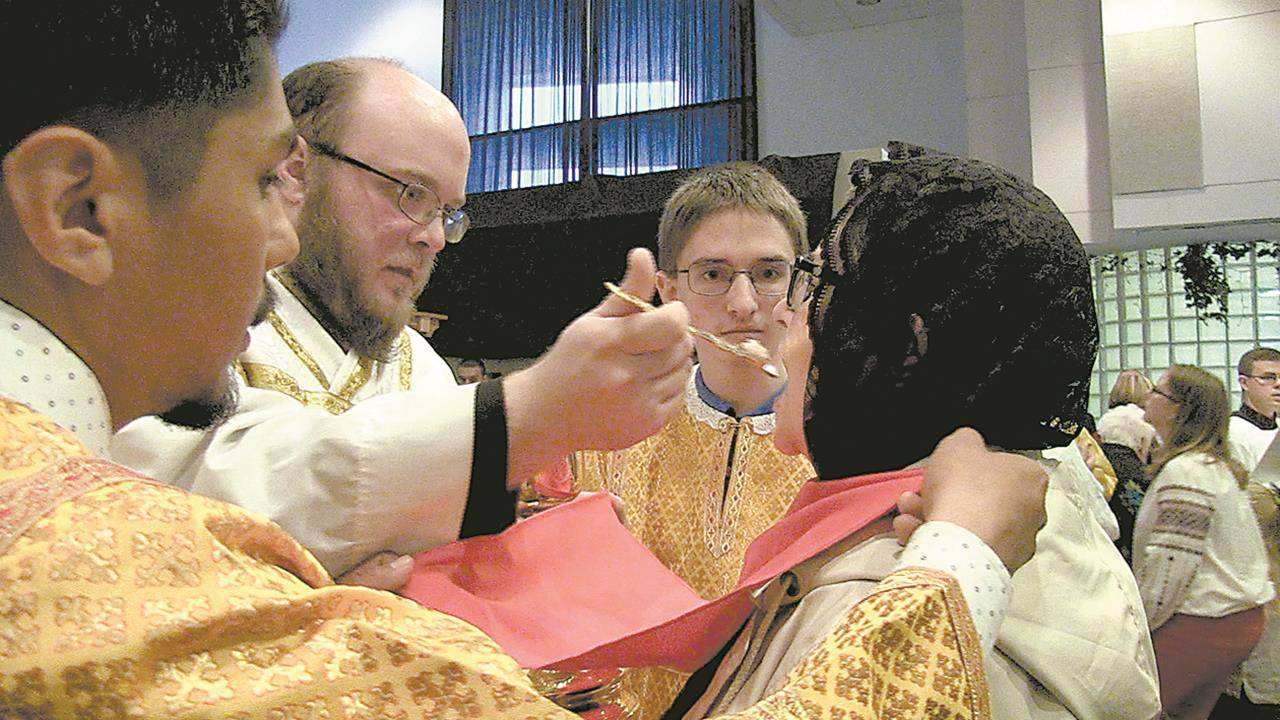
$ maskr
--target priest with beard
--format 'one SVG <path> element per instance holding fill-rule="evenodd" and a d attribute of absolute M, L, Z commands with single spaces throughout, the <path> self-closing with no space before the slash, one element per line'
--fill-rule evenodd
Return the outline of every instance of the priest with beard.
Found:
<path fill-rule="evenodd" d="M 616 298 L 576 319 L 533 367 L 496 380 L 458 387 L 448 365 L 421 335 L 406 327 L 439 252 L 463 239 L 470 221 L 462 207 L 471 151 L 464 124 L 449 99 L 393 61 L 351 58 L 310 63 L 293 71 L 282 82 L 288 108 L 302 136 L 297 153 L 279 169 L 278 185 L 299 234 L 298 258 L 269 276 L 268 285 L 278 301 L 236 363 L 240 408 L 215 431 L 177 431 L 150 417 L 133 423 L 112 439 L 112 457 L 161 481 L 264 514 L 287 529 L 336 576 L 361 568 L 351 579 L 390 589 L 402 583 L 410 564 L 407 556 L 460 538 L 497 532 L 515 520 L 515 489 L 525 479 L 576 450 L 624 448 L 657 430 L 680 405 L 691 364 L 686 312 L 680 302 L 643 315 Z M 653 294 L 653 258 L 638 251 L 628 258 L 628 290 L 641 295 Z"/>

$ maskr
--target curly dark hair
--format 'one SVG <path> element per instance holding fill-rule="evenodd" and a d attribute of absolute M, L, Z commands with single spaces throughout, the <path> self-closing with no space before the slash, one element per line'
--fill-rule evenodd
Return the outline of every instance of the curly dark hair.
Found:
<path fill-rule="evenodd" d="M 821 478 L 833 478 L 901 467 L 925 457 L 942 437 L 961 426 L 975 427 L 993 445 L 1013 450 L 1045 448 L 1070 443 L 1084 418 L 1098 335 L 1087 257 L 1070 224 L 1050 199 L 1027 182 L 989 164 L 894 143 L 889 161 L 855 163 L 853 193 L 824 242 L 823 280 L 810 310 L 814 353 L 808 385 L 806 436 Z"/>

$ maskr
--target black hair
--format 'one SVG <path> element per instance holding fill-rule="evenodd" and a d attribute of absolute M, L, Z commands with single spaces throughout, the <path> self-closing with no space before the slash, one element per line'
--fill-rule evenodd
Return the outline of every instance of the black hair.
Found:
<path fill-rule="evenodd" d="M 1097 342 L 1097 327 L 1087 257 L 1069 222 L 1048 197 L 1023 180 L 986 163 L 939 154 L 911 154 L 906 148 L 892 151 L 890 161 L 854 167 L 856 191 L 824 243 L 823 284 L 815 295 L 810 317 L 814 351 L 808 386 L 806 435 L 819 476 L 825 479 L 900 467 L 925 457 L 942 437 L 961 426 L 976 427 L 990 443 L 1009 450 L 1028 450 L 1069 444 L 1083 421 Z M 913 315 L 919 315 L 920 337 L 913 331 Z"/>
<path fill-rule="evenodd" d="M 72 125 L 136 152 L 147 174 L 149 194 L 166 199 L 189 186 L 202 162 L 209 131 L 225 111 L 247 100 L 268 74 L 271 50 L 285 24 L 284 0 L 0 0 L 0 60 L 7 69 L 3 96 L 9 99 L 0 118 L 0 152 L 7 153 L 33 131 L 52 125 Z"/>

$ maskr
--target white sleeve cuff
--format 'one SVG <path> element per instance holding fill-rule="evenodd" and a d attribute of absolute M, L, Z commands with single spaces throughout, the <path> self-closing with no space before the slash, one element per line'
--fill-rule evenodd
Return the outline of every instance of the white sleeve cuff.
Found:
<path fill-rule="evenodd" d="M 974 534 L 958 525 L 943 521 L 931 521 L 924 524 L 914 532 L 899 558 L 895 570 L 910 567 L 924 567 L 948 573 L 958 581 L 973 618 L 984 653 L 989 653 L 995 644 L 998 632 L 1011 599 L 1011 577 L 1004 564 L 989 546 Z"/>

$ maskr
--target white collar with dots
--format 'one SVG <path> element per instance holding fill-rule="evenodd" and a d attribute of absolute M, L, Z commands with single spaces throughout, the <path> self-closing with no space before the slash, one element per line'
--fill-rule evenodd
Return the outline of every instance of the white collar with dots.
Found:
<path fill-rule="evenodd" d="M 20 310 L 0 300 L 0 387 L 0 394 L 21 401 L 71 431 L 95 453 L 105 457 L 112 432 L 109 410 L 105 396 L 96 378 L 84 362 L 45 327 Z"/>

